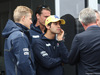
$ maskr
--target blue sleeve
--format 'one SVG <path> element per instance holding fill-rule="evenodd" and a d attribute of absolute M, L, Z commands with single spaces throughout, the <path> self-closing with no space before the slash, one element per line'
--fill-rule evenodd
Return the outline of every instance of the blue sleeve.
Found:
<path fill-rule="evenodd" d="M 13 40 L 12 43 L 13 41 L 13 45 L 14 51 L 13 51 L 15 58 L 16 56 L 17 63 L 17 67 L 21 72 L 23 75 L 34 75 L 34 71 L 35 72 L 33 68 L 32 63 L 30 59 L 30 52 L 29 54 L 30 50 L 29 43 L 27 41 L 24 37 L 20 37 L 18 38 Z"/>
<path fill-rule="evenodd" d="M 44 67 L 46 68 L 50 68 L 55 67 L 59 65 L 61 65 L 61 60 L 58 56 L 58 58 L 54 58 L 50 57 L 48 53 L 46 51 L 45 46 L 46 48 L 45 44 L 41 43 L 35 43 L 34 47 L 34 51 L 36 59 L 36 61 Z"/>
<path fill-rule="evenodd" d="M 68 50 L 65 45 L 63 41 L 59 42 L 59 50 L 58 48 L 60 56 L 62 61 L 62 63 L 68 63 L 68 57 L 67 59 L 68 55 Z"/>
<path fill-rule="evenodd" d="M 72 43 L 71 49 L 68 56 L 68 60 L 69 64 L 75 65 L 73 64 L 76 64 L 79 60 L 79 56 L 80 58 L 79 53 L 79 44 L 77 36 L 75 36 Z"/>

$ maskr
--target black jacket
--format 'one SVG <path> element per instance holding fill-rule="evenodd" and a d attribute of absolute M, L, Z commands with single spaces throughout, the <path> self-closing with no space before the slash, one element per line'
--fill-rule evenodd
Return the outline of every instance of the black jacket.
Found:
<path fill-rule="evenodd" d="M 78 75 L 100 75 L 100 27 L 96 26 L 92 26 L 88 27 L 86 31 L 83 32 L 76 35 L 72 43 L 71 51 L 70 52 L 68 57 L 70 65 L 71 64 L 78 64 Z"/>
<path fill-rule="evenodd" d="M 60 43 L 54 39 L 54 40 L 47 39 L 45 36 L 41 36 L 40 39 L 35 39 L 36 41 L 34 45 L 34 49 L 33 49 L 36 61 L 36 68 L 37 66 L 36 70 L 36 74 L 39 75 L 63 75 L 63 70 L 62 63 L 67 63 L 67 61 L 68 51 L 63 42 L 60 42 Z"/>

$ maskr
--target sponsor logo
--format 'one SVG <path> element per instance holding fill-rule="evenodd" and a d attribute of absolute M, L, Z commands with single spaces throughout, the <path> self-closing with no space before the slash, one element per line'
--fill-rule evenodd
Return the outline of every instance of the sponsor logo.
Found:
<path fill-rule="evenodd" d="M 41 36 L 37 35 L 34 35 L 31 37 L 35 38 L 39 38 Z"/>
<path fill-rule="evenodd" d="M 24 55 L 29 55 L 29 49 L 27 48 L 23 48 Z"/>
<path fill-rule="evenodd" d="M 23 48 L 23 51 L 29 51 L 29 49 L 27 48 Z"/>
<path fill-rule="evenodd" d="M 44 58 L 44 56 L 48 56 L 48 53 L 45 51 L 41 51 L 40 55 L 41 54 Z"/>
<path fill-rule="evenodd" d="M 59 47 L 59 43 L 57 43 L 57 47 Z"/>
<path fill-rule="evenodd" d="M 47 44 L 45 45 L 47 46 L 51 46 L 51 44 L 49 43 Z"/>
<path fill-rule="evenodd" d="M 24 52 L 24 55 L 29 55 L 29 52 Z"/>

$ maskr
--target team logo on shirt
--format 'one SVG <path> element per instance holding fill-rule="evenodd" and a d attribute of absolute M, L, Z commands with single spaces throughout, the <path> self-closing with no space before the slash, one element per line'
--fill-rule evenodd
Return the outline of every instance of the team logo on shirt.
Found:
<path fill-rule="evenodd" d="M 29 51 L 29 49 L 27 48 L 23 48 L 23 51 Z"/>
<path fill-rule="evenodd" d="M 29 55 L 29 49 L 27 48 L 23 48 L 24 55 Z"/>
<path fill-rule="evenodd" d="M 44 56 L 48 56 L 48 53 L 45 51 L 41 51 L 40 53 L 44 58 Z"/>
<path fill-rule="evenodd" d="M 35 38 L 39 38 L 41 36 L 37 35 L 34 35 L 31 37 Z"/>
<path fill-rule="evenodd" d="M 57 47 L 59 47 L 59 43 L 57 43 Z"/>
<path fill-rule="evenodd" d="M 47 46 L 51 46 L 51 44 L 49 43 L 47 44 L 45 45 Z"/>
<path fill-rule="evenodd" d="M 29 52 L 24 52 L 24 55 L 29 55 Z"/>

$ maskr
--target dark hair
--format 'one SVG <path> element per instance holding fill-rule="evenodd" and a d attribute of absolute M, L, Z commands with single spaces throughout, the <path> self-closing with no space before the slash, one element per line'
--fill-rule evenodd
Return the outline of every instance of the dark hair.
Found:
<path fill-rule="evenodd" d="M 33 22 L 33 24 L 36 24 L 37 20 L 36 14 L 39 14 L 40 15 L 43 9 L 47 10 L 51 12 L 51 10 L 49 6 L 43 5 L 39 5 L 36 9 L 35 14 L 35 18 Z"/>
<path fill-rule="evenodd" d="M 46 33 L 47 31 L 46 25 L 45 28 L 44 32 Z M 50 26 L 51 26 L 52 22 L 51 22 L 47 25 Z"/>
<path fill-rule="evenodd" d="M 47 10 L 51 12 L 51 10 L 49 6 L 43 5 L 39 5 L 36 9 L 35 14 L 35 18 L 33 22 L 33 24 L 36 24 L 37 20 L 36 14 L 39 14 L 40 15 L 43 9 Z"/>
<path fill-rule="evenodd" d="M 36 8 L 35 17 L 37 13 L 40 15 L 42 10 L 44 9 L 50 11 L 51 13 L 51 10 L 49 6 L 44 5 L 40 5 Z"/>

